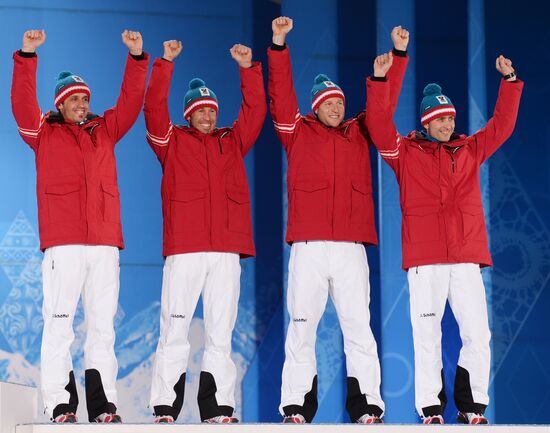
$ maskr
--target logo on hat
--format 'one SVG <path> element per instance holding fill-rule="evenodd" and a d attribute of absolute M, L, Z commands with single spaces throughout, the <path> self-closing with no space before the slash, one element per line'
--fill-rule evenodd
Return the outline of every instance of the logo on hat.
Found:
<path fill-rule="evenodd" d="M 199 88 L 199 89 L 201 96 L 210 96 L 210 94 L 209 89 L 205 87 L 203 87 Z"/>
<path fill-rule="evenodd" d="M 80 77 L 76 75 L 72 75 L 72 77 L 71 77 L 75 82 L 84 83 L 84 80 Z"/>
<path fill-rule="evenodd" d="M 442 95 L 435 95 L 436 98 L 440 104 L 447 104 L 449 103 L 446 97 Z"/>
<path fill-rule="evenodd" d="M 324 81 L 324 85 L 327 87 L 336 87 L 336 86 L 333 82 L 329 81 Z"/>

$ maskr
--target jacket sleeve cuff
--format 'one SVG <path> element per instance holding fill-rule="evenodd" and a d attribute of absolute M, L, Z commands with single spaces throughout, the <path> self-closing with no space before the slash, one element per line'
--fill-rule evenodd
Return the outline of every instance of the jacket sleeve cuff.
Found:
<path fill-rule="evenodd" d="M 386 76 L 382 77 L 371 76 L 370 75 L 369 80 L 377 82 L 386 82 L 387 80 Z"/>
<path fill-rule="evenodd" d="M 393 55 L 400 57 L 407 57 L 407 51 L 405 50 L 399 50 L 395 48 L 393 48 L 392 51 Z"/>
<path fill-rule="evenodd" d="M 272 42 L 271 48 L 272 50 L 277 51 L 281 51 L 285 49 L 286 49 L 286 42 L 284 45 L 280 45 L 273 43 Z"/>
<path fill-rule="evenodd" d="M 20 57 L 29 58 L 35 57 L 37 56 L 36 52 L 25 52 L 21 50 L 18 50 L 17 53 Z"/>
<path fill-rule="evenodd" d="M 134 55 L 130 53 L 130 55 L 134 60 L 138 61 L 145 60 L 147 57 L 145 52 L 144 51 L 139 55 Z"/>

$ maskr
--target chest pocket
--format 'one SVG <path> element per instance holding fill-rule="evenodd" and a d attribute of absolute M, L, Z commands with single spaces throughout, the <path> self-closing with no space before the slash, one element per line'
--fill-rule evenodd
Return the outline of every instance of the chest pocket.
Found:
<path fill-rule="evenodd" d="M 370 221 L 374 221 L 372 195 L 372 187 L 368 186 L 366 181 L 362 180 L 352 180 L 351 203 L 351 222 L 355 224 L 366 224 Z"/>
<path fill-rule="evenodd" d="M 301 222 L 316 221 L 326 221 L 328 214 L 328 180 L 309 180 L 297 181 L 294 187 L 293 213 L 296 220 Z"/>
<path fill-rule="evenodd" d="M 228 209 L 227 207 L 228 219 L 228 229 L 231 231 L 243 233 L 247 234 L 251 233 L 251 221 L 250 200 L 249 195 L 246 191 L 238 190 L 234 188 L 228 188 L 226 192 L 227 196 L 227 201 Z"/>
<path fill-rule="evenodd" d="M 81 220 L 81 208 L 80 193 L 82 186 L 78 183 L 63 183 L 61 184 L 52 184 L 46 186 L 45 193 L 48 211 L 49 223 L 73 222 Z"/>
<path fill-rule="evenodd" d="M 205 230 L 206 224 L 205 220 L 206 216 L 205 208 L 206 204 L 206 193 L 204 189 L 178 189 L 170 196 L 170 215 L 169 219 L 171 228 L 174 233 L 201 231 Z"/>
<path fill-rule="evenodd" d="M 440 238 L 439 207 L 427 206 L 415 206 L 406 208 L 403 214 L 405 229 L 409 242 L 413 243 L 417 243 L 434 241 L 438 241 Z"/>

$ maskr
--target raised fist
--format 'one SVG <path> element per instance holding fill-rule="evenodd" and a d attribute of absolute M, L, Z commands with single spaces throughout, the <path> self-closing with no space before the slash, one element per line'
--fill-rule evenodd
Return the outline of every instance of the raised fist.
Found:
<path fill-rule="evenodd" d="M 252 49 L 244 45 L 239 44 L 235 44 L 229 51 L 233 59 L 238 63 L 240 67 L 247 68 L 252 65 Z"/>
<path fill-rule="evenodd" d="M 393 56 L 391 50 L 390 52 L 382 54 L 376 57 L 373 65 L 374 73 L 373 75 L 376 77 L 385 77 L 393 62 Z"/>
<path fill-rule="evenodd" d="M 164 51 L 163 58 L 167 60 L 172 61 L 180 54 L 183 48 L 182 42 L 180 41 L 173 40 L 169 40 L 164 42 L 163 43 Z"/>
<path fill-rule="evenodd" d="M 406 51 L 409 41 L 409 32 L 405 29 L 400 26 L 393 27 L 391 34 L 391 38 L 395 49 L 403 51 Z"/>
<path fill-rule="evenodd" d="M 24 33 L 23 38 L 21 51 L 25 52 L 32 53 L 40 46 L 45 42 L 46 38 L 46 34 L 44 30 L 29 30 Z"/>
<path fill-rule="evenodd" d="M 275 18 L 272 22 L 273 39 L 273 43 L 279 45 L 284 45 L 287 34 L 292 30 L 293 26 L 293 20 L 288 17 L 280 16 L 282 17 Z"/>
<path fill-rule="evenodd" d="M 141 55 L 143 51 L 142 52 L 143 44 L 143 40 L 141 35 L 139 32 L 127 30 L 122 31 L 122 42 L 129 48 L 130 54 L 135 55 Z"/>
<path fill-rule="evenodd" d="M 508 75 L 515 71 L 513 67 L 512 66 L 512 62 L 510 59 L 506 58 L 502 55 L 500 55 L 500 56 L 496 58 L 496 68 L 499 73 L 500 73 L 504 76 Z M 516 76 L 512 77 L 507 81 L 514 81 L 516 80 Z"/>

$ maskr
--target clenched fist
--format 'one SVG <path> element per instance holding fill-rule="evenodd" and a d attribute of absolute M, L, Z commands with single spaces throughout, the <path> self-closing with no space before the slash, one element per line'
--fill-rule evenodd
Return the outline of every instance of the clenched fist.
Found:
<path fill-rule="evenodd" d="M 164 52 L 163 57 L 165 60 L 172 61 L 180 54 L 183 48 L 182 42 L 180 41 L 173 40 L 169 40 L 164 42 L 163 41 Z"/>
<path fill-rule="evenodd" d="M 142 54 L 143 42 L 142 36 L 139 32 L 127 30 L 124 30 L 121 35 L 122 39 L 122 42 L 126 45 L 130 52 L 130 54 L 138 56 Z"/>
<path fill-rule="evenodd" d="M 251 48 L 241 44 L 236 44 L 229 50 L 233 59 L 238 63 L 240 67 L 245 68 L 249 68 L 252 64 L 252 52 Z"/>
<path fill-rule="evenodd" d="M 24 33 L 23 38 L 21 51 L 30 53 L 34 53 L 36 49 L 44 43 L 46 38 L 46 34 L 44 30 L 29 30 Z"/>
<path fill-rule="evenodd" d="M 500 56 L 496 58 L 496 67 L 497 71 L 501 73 L 504 76 L 508 75 L 516 71 L 514 69 L 512 66 L 512 62 L 510 59 L 506 58 L 502 55 L 500 55 Z M 514 81 L 518 78 L 514 75 L 514 76 L 508 79 L 507 81 Z"/>
<path fill-rule="evenodd" d="M 288 17 L 283 16 L 276 18 L 272 21 L 272 25 L 273 37 L 272 42 L 277 45 L 284 45 L 287 34 L 292 30 L 293 26 L 293 20 Z"/>
<path fill-rule="evenodd" d="M 395 50 L 406 51 L 409 41 L 409 31 L 404 28 L 397 26 L 393 28 L 391 33 L 391 37 Z"/>
<path fill-rule="evenodd" d="M 393 56 L 391 51 L 378 56 L 375 59 L 373 67 L 374 71 L 374 77 L 385 77 L 392 64 L 393 60 Z"/>

